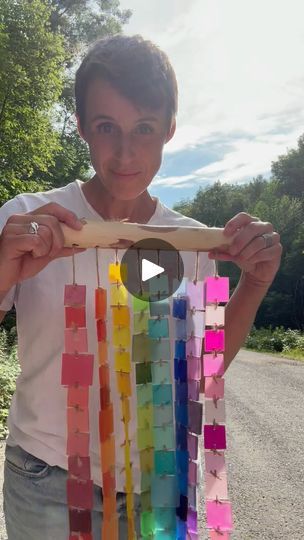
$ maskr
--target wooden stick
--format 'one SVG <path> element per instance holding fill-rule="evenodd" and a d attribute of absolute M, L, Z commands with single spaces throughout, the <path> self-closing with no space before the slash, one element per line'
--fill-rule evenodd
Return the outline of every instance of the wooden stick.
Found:
<path fill-rule="evenodd" d="M 61 223 L 61 225 L 65 240 L 65 246 L 70 247 L 74 246 L 86 248 L 95 247 L 125 249 L 142 240 L 149 239 L 149 247 L 146 249 L 159 249 L 158 239 L 169 243 L 176 249 L 182 251 L 209 251 L 212 249 L 225 249 L 231 244 L 233 237 L 224 237 L 222 228 L 184 227 L 178 227 L 159 225 L 140 224 L 127 222 L 107 221 L 103 222 L 95 221 L 84 221 L 84 225 L 82 231 L 76 231 Z M 155 244 L 150 240 L 155 238 Z"/>

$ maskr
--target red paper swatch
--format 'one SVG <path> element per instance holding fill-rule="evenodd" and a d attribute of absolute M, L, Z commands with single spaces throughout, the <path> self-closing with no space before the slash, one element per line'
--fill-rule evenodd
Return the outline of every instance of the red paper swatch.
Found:
<path fill-rule="evenodd" d="M 81 479 L 86 480 L 91 478 L 90 457 L 88 456 L 83 457 L 72 455 L 68 457 L 68 470 L 71 475 Z"/>
<path fill-rule="evenodd" d="M 85 306 L 86 302 L 86 286 L 84 285 L 65 285 L 64 298 L 64 305 L 67 306 Z"/>
<path fill-rule="evenodd" d="M 86 328 L 66 328 L 65 331 L 65 351 L 68 353 L 83 353 L 88 351 L 87 329 Z"/>
<path fill-rule="evenodd" d="M 70 534 L 69 536 L 69 540 L 93 540 L 93 537 L 91 533 L 81 533 L 79 534 Z"/>
<path fill-rule="evenodd" d="M 81 327 L 85 327 L 86 325 L 86 314 L 85 307 L 77 307 L 67 306 L 69 307 L 65 307 L 65 322 L 66 328 Z"/>
<path fill-rule="evenodd" d="M 68 389 L 68 394 L 67 403 L 68 407 L 74 407 L 77 405 L 81 408 L 86 408 L 88 407 L 89 395 L 89 387 L 87 386 L 83 387 L 73 386 L 69 386 Z"/>
<path fill-rule="evenodd" d="M 73 507 L 84 509 L 93 509 L 93 480 L 79 481 L 75 479 L 67 478 L 67 500 L 68 506 Z"/>
<path fill-rule="evenodd" d="M 99 425 L 100 439 L 102 443 L 104 441 L 113 433 L 114 429 L 113 406 L 113 404 L 112 403 L 106 408 L 99 412 Z"/>
<path fill-rule="evenodd" d="M 89 432 L 89 412 L 87 408 L 83 409 L 77 409 L 74 407 L 68 407 L 67 412 L 67 424 L 69 432 L 73 432 L 77 430 L 77 429 L 81 432 Z"/>
<path fill-rule="evenodd" d="M 100 288 L 95 289 L 95 318 L 98 319 L 105 319 L 106 317 L 107 305 L 107 293 L 106 289 L 104 289 L 100 287 Z"/>
<path fill-rule="evenodd" d="M 89 433 L 75 433 L 71 432 L 73 433 L 68 433 L 67 440 L 67 455 L 78 455 L 84 457 L 89 456 Z"/>
<path fill-rule="evenodd" d="M 81 510 L 73 509 L 69 508 L 69 515 L 70 531 L 77 532 L 77 531 L 87 533 L 91 532 L 92 527 L 91 514 L 91 510 Z"/>
<path fill-rule="evenodd" d="M 226 437 L 225 426 L 219 425 L 204 425 L 204 445 L 205 449 L 226 449 Z"/>
<path fill-rule="evenodd" d="M 67 386 L 72 386 L 78 384 L 81 386 L 87 386 L 92 385 L 93 379 L 93 371 L 94 355 L 90 354 L 72 354 L 62 353 L 62 367 L 61 384 Z"/>
<path fill-rule="evenodd" d="M 107 386 L 100 388 L 100 407 L 101 409 L 105 409 L 109 406 L 110 402 L 110 388 Z"/>
<path fill-rule="evenodd" d="M 106 330 L 106 321 L 101 319 L 99 319 L 96 321 L 97 331 L 97 338 L 98 342 L 106 340 L 107 335 Z"/>

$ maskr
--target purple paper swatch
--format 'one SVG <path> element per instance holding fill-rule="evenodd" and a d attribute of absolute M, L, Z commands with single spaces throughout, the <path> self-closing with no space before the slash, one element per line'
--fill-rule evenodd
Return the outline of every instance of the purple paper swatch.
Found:
<path fill-rule="evenodd" d="M 225 426 L 219 425 L 204 425 L 204 445 L 205 449 L 226 449 L 226 437 Z"/>

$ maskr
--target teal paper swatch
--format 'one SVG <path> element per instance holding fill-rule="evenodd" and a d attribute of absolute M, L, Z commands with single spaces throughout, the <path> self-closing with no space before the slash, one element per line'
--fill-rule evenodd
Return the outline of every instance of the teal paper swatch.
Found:
<path fill-rule="evenodd" d="M 165 507 L 174 508 L 179 505 L 179 493 L 178 489 L 177 480 L 175 476 L 165 475 L 167 476 L 154 476 L 152 482 L 151 495 L 152 507 Z"/>
<path fill-rule="evenodd" d="M 175 439 L 173 425 L 168 425 L 164 427 L 153 427 L 153 435 L 154 445 L 155 451 L 162 450 L 171 450 L 175 448 Z"/>
<path fill-rule="evenodd" d="M 153 414 L 154 426 L 158 426 L 160 427 L 166 424 L 174 423 L 173 422 L 173 404 L 171 403 L 172 404 L 158 406 L 154 406 L 153 409 Z"/>
<path fill-rule="evenodd" d="M 168 300 L 164 299 L 157 302 L 153 301 L 154 302 L 150 302 L 150 317 L 170 315 L 170 305 Z"/>
<path fill-rule="evenodd" d="M 153 384 L 152 387 L 153 397 L 153 401 L 154 405 L 159 405 L 172 403 L 172 388 L 171 384 Z"/>
<path fill-rule="evenodd" d="M 141 384 L 143 385 L 138 385 L 136 386 L 137 398 L 137 406 L 140 407 L 144 406 L 148 403 L 152 403 L 153 397 L 153 395 L 152 384 Z"/>
<path fill-rule="evenodd" d="M 155 475 L 174 475 L 176 472 L 176 460 L 174 451 L 155 451 L 154 455 Z"/>
<path fill-rule="evenodd" d="M 171 368 L 170 363 L 169 361 L 165 361 L 163 362 L 155 362 L 151 363 L 152 373 L 152 379 L 154 384 L 169 383 L 171 382 Z"/>
<path fill-rule="evenodd" d="M 150 338 L 168 338 L 169 336 L 169 329 L 168 318 L 162 318 L 160 319 L 156 318 L 154 319 L 149 319 L 148 322 L 148 333 Z"/>
<path fill-rule="evenodd" d="M 151 339 L 150 342 L 150 361 L 155 362 L 153 361 L 164 360 L 170 360 L 171 356 L 170 355 L 170 340 L 168 339 Z"/>

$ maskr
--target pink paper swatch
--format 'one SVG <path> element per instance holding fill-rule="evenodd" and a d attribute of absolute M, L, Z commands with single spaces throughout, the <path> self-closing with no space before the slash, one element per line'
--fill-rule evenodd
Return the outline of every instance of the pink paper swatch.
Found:
<path fill-rule="evenodd" d="M 189 464 L 188 479 L 189 484 L 194 485 L 198 484 L 197 483 L 197 463 L 191 460 L 190 460 Z"/>
<path fill-rule="evenodd" d="M 226 437 L 225 426 L 219 425 L 204 425 L 204 445 L 205 449 L 226 449 Z"/>
<path fill-rule="evenodd" d="M 67 478 L 67 500 L 68 506 L 76 507 L 83 509 L 93 509 L 93 480 L 80 481 L 73 479 Z"/>
<path fill-rule="evenodd" d="M 205 495 L 206 499 L 210 499 L 213 500 L 217 498 L 222 500 L 223 499 L 227 499 L 228 497 L 227 475 L 219 476 L 218 474 L 216 478 L 213 474 L 206 473 L 205 478 Z"/>
<path fill-rule="evenodd" d="M 216 403 L 216 407 L 213 400 L 205 400 L 205 423 L 210 424 L 214 421 L 217 423 L 221 423 L 225 422 L 225 404 L 224 400 L 217 400 Z"/>
<path fill-rule="evenodd" d="M 205 380 L 205 397 L 208 398 L 223 398 L 224 396 L 224 379 L 220 378 L 216 379 L 216 380 L 212 377 L 206 377 Z"/>
<path fill-rule="evenodd" d="M 87 351 L 88 349 L 87 332 L 87 328 L 79 328 L 75 329 L 71 328 L 67 328 L 65 331 L 65 351 L 68 353 L 76 353 L 74 352 L 82 353 Z"/>
<path fill-rule="evenodd" d="M 189 309 L 194 308 L 199 310 L 204 309 L 204 282 L 200 281 L 197 281 L 195 285 L 190 279 L 187 283 L 187 289 L 188 303 L 188 307 Z"/>
<path fill-rule="evenodd" d="M 199 400 L 199 389 L 200 385 L 199 381 L 190 379 L 189 381 L 188 379 L 188 398 L 192 400 L 197 401 Z"/>
<path fill-rule="evenodd" d="M 192 380 L 196 380 L 200 381 L 201 379 L 201 359 L 200 357 L 196 357 L 192 356 L 194 357 L 188 357 L 187 360 L 187 371 L 188 379 Z"/>
<path fill-rule="evenodd" d="M 206 501 L 207 528 L 219 528 L 225 531 L 231 531 L 233 527 L 232 522 L 232 511 L 230 502 L 222 502 Z"/>
<path fill-rule="evenodd" d="M 225 331 L 223 330 L 206 330 L 205 335 L 205 350 L 206 352 L 211 351 L 224 351 L 225 347 Z"/>
<path fill-rule="evenodd" d="M 205 469 L 208 474 L 212 471 L 217 471 L 217 473 L 221 475 L 226 474 L 226 470 L 224 452 L 216 452 L 205 451 L 204 455 L 205 457 Z"/>
<path fill-rule="evenodd" d="M 210 539 L 208 540 L 230 540 L 231 536 L 228 532 L 223 532 L 221 531 L 220 533 L 216 531 L 210 531 Z"/>
<path fill-rule="evenodd" d="M 69 387 L 68 388 L 68 404 L 67 402 L 68 407 L 74 407 L 77 405 L 81 408 L 86 408 L 88 407 L 89 397 L 89 390 L 88 386 L 84 387 L 81 387 L 71 386 Z"/>
<path fill-rule="evenodd" d="M 202 347 L 202 338 L 196 337 L 190 337 L 186 342 L 186 356 L 191 356 L 201 357 Z"/>
<path fill-rule="evenodd" d="M 187 437 L 188 441 L 188 446 L 189 458 L 193 460 L 197 460 L 198 452 L 198 438 L 197 436 L 190 433 L 189 432 Z"/>
<path fill-rule="evenodd" d="M 205 322 L 206 326 L 213 326 L 215 325 L 220 326 L 224 326 L 225 320 L 225 307 L 223 306 L 209 305 L 206 306 L 205 315 Z"/>
<path fill-rule="evenodd" d="M 67 442 L 67 449 L 66 454 L 71 456 L 76 455 L 83 457 L 87 457 L 89 454 L 89 441 L 90 433 L 82 433 L 68 433 Z"/>
<path fill-rule="evenodd" d="M 86 304 L 86 286 L 84 285 L 65 285 L 64 298 L 64 305 L 67 306 L 76 306 L 80 305 L 82 306 Z"/>
<path fill-rule="evenodd" d="M 89 432 L 89 413 L 88 409 L 77 409 L 73 407 L 67 407 L 67 421 L 68 431 L 71 432 L 76 431 L 77 429 L 81 432 Z"/>
<path fill-rule="evenodd" d="M 213 303 L 228 302 L 229 298 L 229 277 L 207 277 L 206 280 L 206 303 Z"/>
<path fill-rule="evenodd" d="M 214 376 L 212 375 L 223 376 L 224 374 L 224 355 L 222 354 L 218 354 L 215 356 L 212 354 L 204 354 L 203 357 L 203 372 L 205 377 Z"/>
<path fill-rule="evenodd" d="M 197 312 L 189 312 L 189 315 L 187 315 L 186 323 L 187 333 L 189 336 L 192 334 L 197 337 L 204 337 L 205 327 L 204 319 L 205 321 L 205 316 L 204 312 L 200 311 L 195 311 Z"/>
<path fill-rule="evenodd" d="M 78 355 L 63 353 L 62 358 L 62 369 L 61 384 L 65 386 L 72 386 L 78 384 L 81 386 L 87 386 L 92 385 L 93 377 L 93 371 L 94 355 L 90 354 L 84 354 Z"/>

